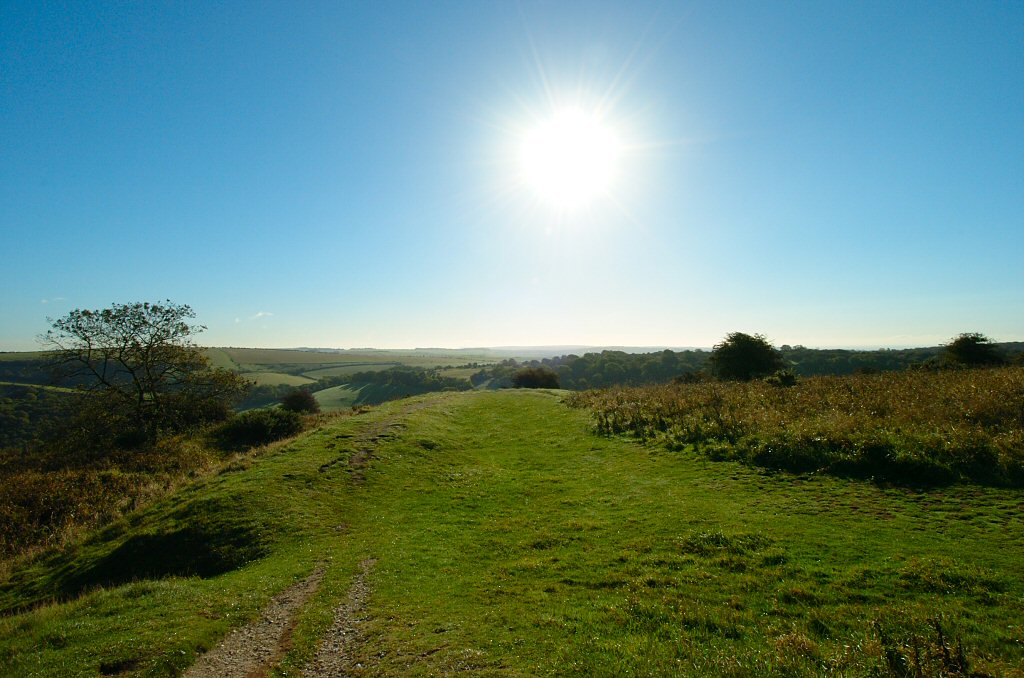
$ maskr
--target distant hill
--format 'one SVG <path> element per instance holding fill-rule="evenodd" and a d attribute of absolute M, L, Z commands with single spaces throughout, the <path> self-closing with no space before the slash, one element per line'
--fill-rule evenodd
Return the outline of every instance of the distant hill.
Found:
<path fill-rule="evenodd" d="M 284 394 L 297 387 L 317 392 L 335 389 L 319 398 L 326 409 L 344 409 L 351 405 L 453 387 L 448 379 L 458 379 L 477 388 L 497 388 L 509 385 L 512 372 L 523 366 L 546 366 L 558 372 L 562 388 L 581 390 L 589 388 L 669 382 L 682 375 L 705 370 L 711 348 L 601 347 L 565 346 L 516 346 L 461 348 L 374 349 L 209 347 L 204 352 L 216 367 L 232 370 L 251 380 L 256 385 L 241 407 L 245 409 L 276 403 Z M 936 359 L 944 347 L 861 349 L 828 349 L 783 345 L 779 347 L 788 366 L 799 376 L 900 370 Z M 45 354 L 38 352 L 0 352 L 0 382 L 16 385 L 75 386 L 68 381 L 56 381 L 44 361 Z M 401 380 L 416 382 L 381 388 L 382 379 L 367 374 L 400 369 L 419 373 L 416 377 L 404 372 Z M 1024 342 L 1005 342 L 995 345 L 1009 359 L 1024 352 Z M 19 398 L 8 398 L 8 409 L 15 411 Z"/>

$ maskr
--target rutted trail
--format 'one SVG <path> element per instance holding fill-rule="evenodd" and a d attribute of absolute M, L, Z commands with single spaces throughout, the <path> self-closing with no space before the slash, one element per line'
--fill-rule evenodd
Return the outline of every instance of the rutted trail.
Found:
<path fill-rule="evenodd" d="M 360 572 L 355 579 L 345 602 L 336 609 L 333 623 L 322 640 L 318 651 L 312 662 L 304 670 L 302 674 L 308 678 L 325 678 L 348 675 L 353 669 L 362 667 L 355 666 L 351 651 L 354 645 L 361 642 L 359 624 L 365 620 L 364 614 L 370 591 L 367 579 L 377 561 L 368 559 L 360 563 Z"/>
<path fill-rule="evenodd" d="M 287 648 L 287 642 L 294 625 L 294 616 L 297 611 L 318 588 L 325 571 L 321 568 L 316 570 L 304 580 L 292 586 L 274 598 L 257 621 L 231 631 L 218 646 L 206 653 L 184 674 L 185 678 L 204 678 L 214 676 L 265 676 Z"/>
<path fill-rule="evenodd" d="M 296 625 L 296 613 L 316 591 L 324 577 L 324 570 L 320 568 L 273 599 L 257 621 L 231 631 L 218 646 L 206 653 L 184 674 L 184 678 L 203 678 L 226 676 L 246 676 L 252 678 L 267 676 L 288 649 L 291 633 Z M 302 672 L 308 678 L 332 678 L 350 674 L 354 667 L 351 650 L 360 639 L 359 628 L 370 592 L 368 577 L 376 561 L 368 558 L 360 564 L 360 572 L 355 579 L 344 603 L 337 608 L 332 626 L 325 635 L 314 659 Z"/>
<path fill-rule="evenodd" d="M 403 420 L 410 414 L 429 406 L 430 402 L 417 402 L 408 405 L 391 417 L 369 425 L 363 432 L 356 436 L 354 449 L 349 454 L 325 463 L 319 467 L 320 472 L 324 472 L 341 463 L 345 463 L 351 474 L 351 479 L 359 484 L 365 480 L 365 470 L 374 457 L 375 447 L 383 440 L 394 438 L 397 432 L 407 427 Z"/>
<path fill-rule="evenodd" d="M 324 568 L 320 567 L 304 580 L 292 586 L 274 598 L 257 621 L 231 631 L 218 646 L 205 654 L 184 674 L 186 678 L 202 678 L 216 676 L 266 676 L 289 649 L 291 634 L 297 623 L 297 614 L 302 606 L 317 590 L 325 574 Z M 303 675 L 313 678 L 348 675 L 353 666 L 351 651 L 354 642 L 358 642 L 358 626 L 370 592 L 368 577 L 376 561 L 370 557 L 360 562 L 360 571 L 353 583 L 345 602 L 336 609 L 333 624 L 325 635 L 313 660 L 303 671 Z M 360 483 L 365 482 L 365 470 L 375 456 L 375 449 L 380 441 L 393 438 L 397 432 L 405 427 L 404 419 L 411 413 L 425 407 L 427 403 L 413 403 L 403 408 L 395 415 L 369 425 L 355 437 L 355 446 L 348 456 L 322 465 L 319 470 L 323 472 L 341 461 L 348 464 L 351 482 Z"/>

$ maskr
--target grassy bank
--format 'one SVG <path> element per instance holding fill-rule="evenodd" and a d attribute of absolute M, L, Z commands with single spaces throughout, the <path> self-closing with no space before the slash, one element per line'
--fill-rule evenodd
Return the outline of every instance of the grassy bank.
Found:
<path fill-rule="evenodd" d="M 184 484 L 214 472 L 232 462 L 259 453 L 258 444 L 294 433 L 304 425 L 311 426 L 340 415 L 328 414 L 302 418 L 295 414 L 294 428 L 281 432 L 267 429 L 267 425 L 251 426 L 252 414 L 246 414 L 202 431 L 164 437 L 154 443 L 136 449 L 92 449 L 61 441 L 0 450 L 0 569 L 9 567 L 12 560 L 32 552 L 73 542 L 91 530 L 105 525 L 152 502 Z"/>
<path fill-rule="evenodd" d="M 802 379 L 792 388 L 778 388 L 764 382 L 734 383 L 707 383 L 612 389 L 573 395 L 571 404 L 593 410 L 598 431 L 662 440 L 672 447 L 692 446 L 712 459 L 735 459 L 770 468 L 800 472 L 817 471 L 919 485 L 946 484 L 963 480 L 996 485 L 1024 487 L 1024 367 L 977 370 L 919 371 Z"/>
<path fill-rule="evenodd" d="M 44 452 L 9 449 L 0 453 L 0 563 L 31 550 L 62 545 L 79 537 L 90 529 L 107 523 L 142 506 L 186 481 L 212 469 L 224 459 L 225 454 L 200 440 L 176 437 L 164 441 L 144 454 L 134 451 L 106 455 L 101 458 L 75 459 L 62 455 L 60 450 Z"/>
<path fill-rule="evenodd" d="M 456 671 L 505 676 L 548 675 L 893 675 L 917 661 L 927 675 L 953 671 L 961 655 L 972 671 L 1012 676 L 1024 660 L 1020 606 L 1024 596 L 1024 524 L 1019 491 L 975 486 L 920 492 L 837 478 L 768 476 L 733 462 L 713 463 L 624 439 L 594 436 L 588 412 L 562 406 L 558 392 L 446 393 L 397 402 L 342 419 L 189 487 L 64 552 L 55 552 L 15 571 L 0 587 L 0 669 L 5 675 L 91 675 L 116 669 L 126 675 L 174 675 L 229 629 L 256 615 L 272 596 L 318 567 L 327 568 L 322 586 L 301 611 L 279 674 L 298 675 L 365 560 L 375 559 L 361 643 L 351 649 L 363 675 L 432 675 Z M 353 465 L 353 452 L 371 443 L 374 457 L 366 468 Z M 143 554 L 178 549 L 192 557 L 149 561 Z"/>

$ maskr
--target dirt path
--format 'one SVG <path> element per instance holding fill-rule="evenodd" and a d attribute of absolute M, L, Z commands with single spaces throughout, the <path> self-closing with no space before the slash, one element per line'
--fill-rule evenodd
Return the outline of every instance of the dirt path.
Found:
<path fill-rule="evenodd" d="M 250 677 L 265 676 L 287 649 L 294 626 L 294 614 L 316 590 L 324 574 L 323 569 L 318 569 L 305 579 L 292 586 L 274 598 L 258 620 L 244 627 L 238 628 L 229 633 L 219 645 L 206 653 L 184 674 L 185 678 L 199 678 L 231 676 L 243 676 Z"/>
<path fill-rule="evenodd" d="M 404 429 L 406 425 L 403 421 L 408 415 L 431 405 L 429 402 L 417 402 L 406 406 L 392 416 L 370 425 L 352 441 L 353 448 L 349 449 L 345 454 L 320 466 L 319 471 L 325 472 L 340 464 L 345 464 L 353 482 L 360 483 L 365 481 L 365 470 L 374 457 L 375 450 L 380 441 L 394 438 L 400 430 Z M 338 438 L 354 438 L 349 433 Z"/>
<path fill-rule="evenodd" d="M 310 664 L 304 669 L 303 674 L 306 678 L 325 678 L 351 675 L 354 669 L 364 668 L 354 662 L 351 649 L 362 641 L 360 627 L 366 618 L 364 614 L 370 590 L 367 579 L 377 561 L 368 558 L 360 564 L 360 572 L 353 583 L 345 603 L 337 608 L 332 626 L 325 634 L 316 655 Z"/>
<path fill-rule="evenodd" d="M 302 581 L 294 585 L 273 599 L 258 621 L 229 633 L 219 645 L 205 654 L 184 674 L 184 678 L 201 678 L 233 676 L 265 677 L 287 651 L 296 622 L 295 614 L 317 589 L 325 572 L 319 569 Z M 360 563 L 360 570 L 344 603 L 337 608 L 332 626 L 326 633 L 316 655 L 302 673 L 309 678 L 322 678 L 349 675 L 361 666 L 353 663 L 351 650 L 360 638 L 360 624 L 366 619 L 363 615 L 369 596 L 368 577 L 377 561 L 369 558 Z M 371 425 L 354 439 L 354 447 L 345 455 L 320 467 L 321 473 L 340 463 L 347 463 L 353 482 L 361 483 L 365 480 L 364 471 L 374 456 L 375 449 L 379 442 L 393 437 L 406 425 L 400 421 L 413 412 L 423 408 L 427 403 L 416 403 L 405 407 L 393 416 Z"/>

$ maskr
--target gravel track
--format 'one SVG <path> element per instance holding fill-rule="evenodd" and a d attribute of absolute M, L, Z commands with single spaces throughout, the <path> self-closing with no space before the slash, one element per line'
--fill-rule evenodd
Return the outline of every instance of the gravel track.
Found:
<path fill-rule="evenodd" d="M 324 569 L 317 569 L 308 577 L 292 586 L 274 598 L 258 620 L 230 632 L 219 645 L 203 655 L 184 674 L 185 678 L 233 677 L 244 676 L 248 677 L 265 676 L 287 648 L 294 625 L 294 617 L 297 610 L 315 592 L 323 577 Z"/>
<path fill-rule="evenodd" d="M 304 678 L 325 678 L 352 675 L 353 671 L 364 667 L 354 662 L 351 650 L 362 642 L 361 625 L 366 620 L 365 611 L 370 591 L 367 579 L 377 561 L 373 559 L 365 559 L 360 565 L 360 572 L 353 583 L 345 603 L 337 608 L 332 626 L 325 634 L 315 657 L 303 671 Z"/>

